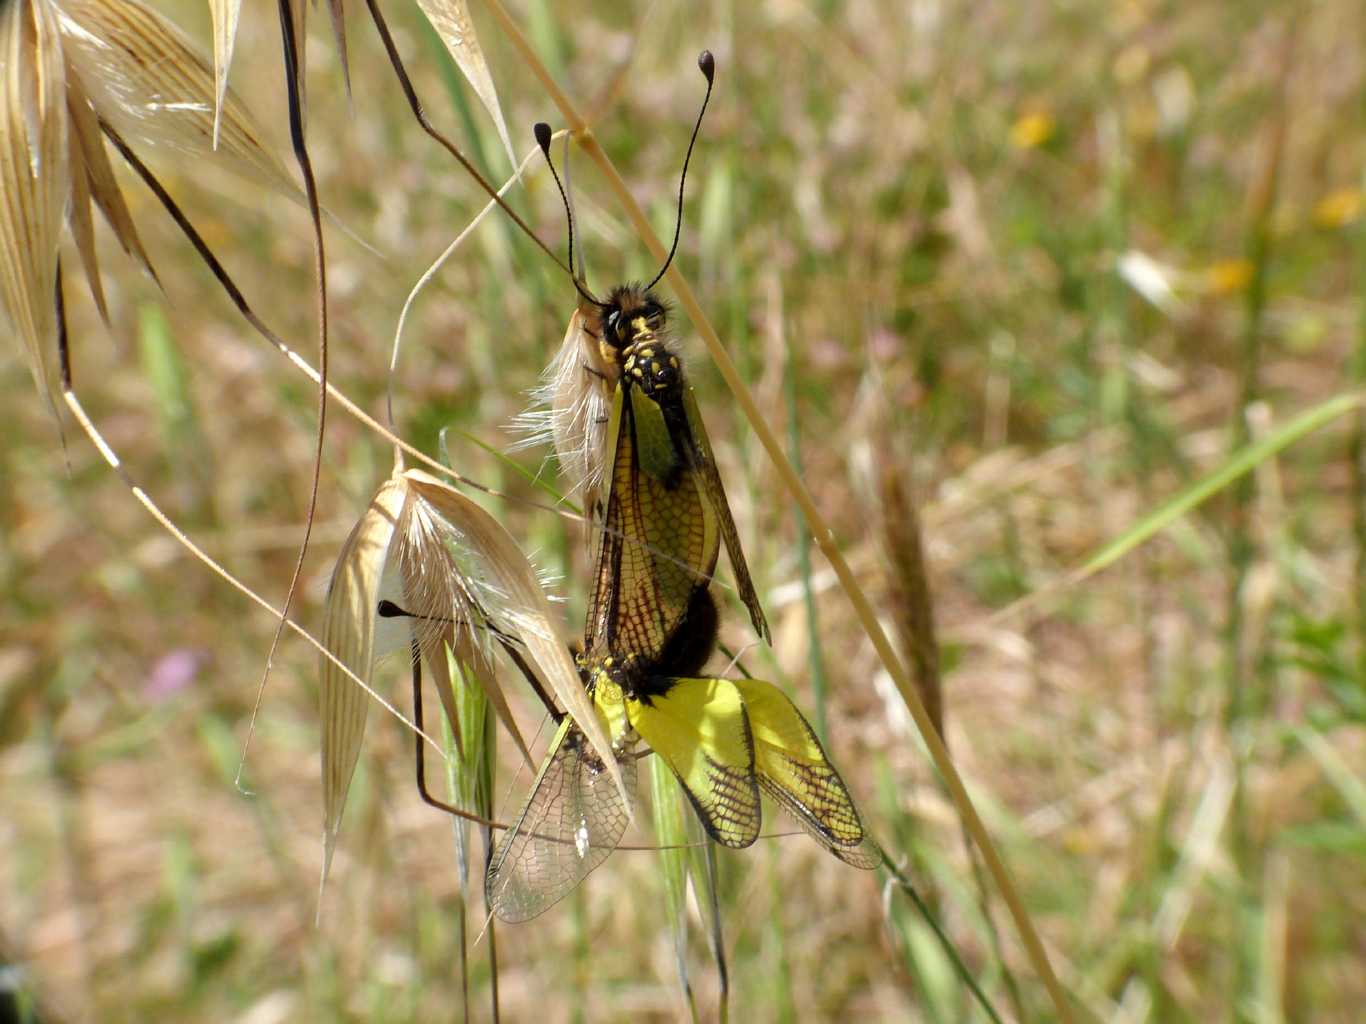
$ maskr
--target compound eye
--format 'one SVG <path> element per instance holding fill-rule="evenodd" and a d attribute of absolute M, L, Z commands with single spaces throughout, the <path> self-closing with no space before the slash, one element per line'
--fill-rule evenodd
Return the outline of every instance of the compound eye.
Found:
<path fill-rule="evenodd" d="M 607 319 L 607 325 L 615 331 L 617 329 L 620 318 L 620 310 L 613 310 L 609 315 Z"/>

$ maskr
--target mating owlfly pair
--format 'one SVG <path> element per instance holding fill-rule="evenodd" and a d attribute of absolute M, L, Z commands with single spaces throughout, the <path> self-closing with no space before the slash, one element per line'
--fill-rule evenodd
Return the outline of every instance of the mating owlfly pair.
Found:
<path fill-rule="evenodd" d="M 728 552 L 740 597 L 759 636 L 768 641 L 769 629 L 748 570 L 730 507 L 694 394 L 669 337 L 667 308 L 652 292 L 678 251 L 687 168 L 714 82 L 714 59 L 705 51 L 698 60 L 708 89 L 693 130 L 680 180 L 678 221 L 669 254 L 650 284 L 617 286 L 601 301 L 576 277 L 580 302 L 541 395 L 561 468 L 572 490 L 584 494 L 595 555 L 592 590 L 578 666 L 594 714 L 612 742 L 609 752 L 592 748 L 580 725 L 547 703 L 560 724 L 524 804 L 492 855 L 484 885 L 489 908 L 504 921 L 532 919 L 568 893 L 616 848 L 630 819 L 639 758 L 654 752 L 671 768 L 712 840 L 735 849 L 751 845 L 760 833 L 763 793 L 793 814 L 804 829 L 839 859 L 858 867 L 874 867 L 881 855 L 866 837 L 854 803 L 809 724 L 780 688 L 761 680 L 710 678 L 702 672 L 717 642 L 718 611 L 709 588 L 723 544 Z M 569 265 L 573 266 L 574 218 L 549 154 L 550 128 L 538 123 L 535 133 L 560 190 L 568 221 Z M 623 786 L 613 778 L 604 757 L 614 758 Z"/>

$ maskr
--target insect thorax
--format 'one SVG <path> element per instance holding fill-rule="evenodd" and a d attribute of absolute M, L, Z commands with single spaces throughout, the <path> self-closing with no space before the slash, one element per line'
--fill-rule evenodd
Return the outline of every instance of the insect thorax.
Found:
<path fill-rule="evenodd" d="M 678 391 L 683 378 L 679 360 L 662 344 L 654 340 L 637 344 L 629 350 L 623 365 L 623 373 L 644 395 L 662 403 L 665 396 Z"/>
<path fill-rule="evenodd" d="M 580 665 L 580 671 L 595 702 L 602 706 L 615 706 L 627 699 L 649 704 L 652 698 L 666 693 L 672 680 L 660 676 L 652 662 L 635 654 L 620 656 L 608 654 L 584 659 Z"/>

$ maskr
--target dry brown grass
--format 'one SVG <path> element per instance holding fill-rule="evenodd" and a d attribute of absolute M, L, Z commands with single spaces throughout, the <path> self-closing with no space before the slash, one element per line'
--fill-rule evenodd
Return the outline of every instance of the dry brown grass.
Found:
<path fill-rule="evenodd" d="M 794 372 L 805 480 L 859 578 L 896 624 L 878 518 L 880 465 L 899 467 L 918 497 L 941 637 L 947 738 L 1067 986 L 1084 1009 L 1104 1019 L 1348 1020 L 1362 998 L 1361 765 L 1366 762 L 1350 524 L 1355 496 L 1339 424 L 1258 467 L 1248 529 L 1255 553 L 1240 597 L 1250 705 L 1230 728 L 1224 673 L 1229 507 L 1218 497 L 1100 575 L 1009 617 L 999 611 L 1063 574 L 1224 457 L 1240 385 L 1248 195 L 1261 171 L 1285 16 L 1279 5 L 1221 8 L 858 3 L 836 9 L 707 7 L 623 18 L 603 4 L 570 19 L 536 5 L 520 12 L 545 60 L 575 97 L 604 97 L 597 135 L 662 231 L 698 90 L 692 59 L 704 44 L 718 53 L 718 91 L 695 159 L 682 266 L 771 423 L 784 422 L 783 372 Z M 0 956 L 20 965 L 49 1018 L 431 1019 L 459 1007 L 450 827 L 412 792 L 410 737 L 374 715 L 318 929 L 313 923 L 320 856 L 316 656 L 286 641 L 248 764 L 250 799 L 231 783 L 272 623 L 182 556 L 81 440 L 72 441 L 70 475 L 22 364 L 3 368 L 12 399 L 0 475 L 0 585 Z M 312 386 L 244 328 L 146 192 L 128 187 L 129 201 L 165 299 L 100 235 L 113 327 L 105 331 L 75 276 L 68 282 L 77 386 L 131 471 L 207 549 L 277 602 L 288 583 L 311 473 Z M 817 554 L 809 581 L 797 571 L 793 509 L 694 339 L 683 340 L 775 643 L 748 660 L 811 711 L 804 585 L 813 588 L 826 660 L 830 749 L 869 816 L 937 904 L 949 934 L 1004 1014 L 1012 1008 L 978 907 L 957 824 L 874 652 Z M 329 234 L 334 381 L 378 416 L 393 321 L 413 280 L 483 201 L 407 115 L 368 23 L 354 23 L 350 113 L 320 23 L 310 51 L 310 136 L 325 205 L 386 257 Z M 1335 0 L 1303 13 L 1286 87 L 1288 137 L 1271 226 L 1259 391 L 1273 425 L 1343 389 L 1360 313 L 1352 219 L 1320 201 L 1361 183 L 1364 22 L 1356 5 Z M 724 859 L 736 1015 L 954 1020 L 969 1013 L 967 998 L 902 900 L 795 837 Z M 497 445 L 563 331 L 572 294 L 544 259 L 497 224 L 482 229 L 416 307 L 396 390 L 402 434 L 429 451 L 447 423 Z M 672 1019 L 681 1008 L 652 856 L 621 851 L 568 902 L 531 925 L 499 929 L 501 1003 L 508 1020 Z M 302 351 L 311 345 L 311 251 L 302 208 L 163 161 L 155 164 L 268 321 Z M 391 459 L 384 444 L 335 414 L 299 619 L 317 630 L 331 559 Z M 652 261 L 622 224 L 602 182 L 575 162 L 594 283 L 643 273 Z M 282 141 L 276 26 L 248 12 L 233 82 Z M 492 24 L 475 9 L 517 147 L 553 109 Z M 512 503 L 493 510 L 566 576 L 572 623 L 583 603 L 581 546 L 553 518 Z M 388 12 L 433 120 L 469 140 L 411 9 Z M 187 374 L 188 416 L 175 420 L 149 381 L 148 305 L 160 303 Z M 1170 267 L 1179 305 L 1160 312 L 1112 272 L 1131 248 Z M 539 170 L 515 201 L 547 240 L 563 231 L 554 191 Z M 1004 951 L 1031 1018 L 1047 1018 L 1047 1003 L 998 907 Z M 456 442 L 461 472 L 531 495 L 498 461 Z M 782 277 L 786 359 L 773 351 L 766 298 L 773 274 Z M 717 985 L 697 936 L 692 980 L 705 1007 Z M 495 179 L 504 173 L 495 133 L 474 114 Z M 182 652 L 200 659 L 177 687 L 159 682 Z M 526 785 L 507 771 L 497 789 L 506 815 Z M 183 3 L 172 13 L 207 40 L 207 14 Z M 382 676 L 405 707 L 404 662 Z M 487 975 L 475 971 L 476 1015 L 487 1014 Z M 727 640 L 745 643 L 742 614 L 728 615 Z M 1249 846 L 1234 856 L 1235 815 Z"/>

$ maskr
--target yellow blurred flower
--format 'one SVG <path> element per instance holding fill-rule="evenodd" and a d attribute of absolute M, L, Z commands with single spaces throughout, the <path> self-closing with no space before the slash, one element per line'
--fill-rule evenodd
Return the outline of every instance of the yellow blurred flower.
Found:
<path fill-rule="evenodd" d="M 1055 132 L 1055 122 L 1051 115 L 1045 112 L 1033 112 L 1022 116 L 1015 121 L 1010 130 L 1010 140 L 1012 145 L 1021 149 L 1035 148 L 1044 144 L 1052 138 Z"/>
<path fill-rule="evenodd" d="M 1233 259 L 1216 262 L 1204 272 L 1205 287 L 1208 292 L 1219 295 L 1232 294 L 1244 290 L 1248 285 L 1252 277 L 1254 268 L 1250 261 L 1243 259 Z"/>
<path fill-rule="evenodd" d="M 1315 225 L 1324 229 L 1340 228 L 1354 221 L 1362 214 L 1362 194 L 1358 188 L 1347 187 L 1333 191 L 1318 201 L 1313 208 L 1312 218 Z"/>

